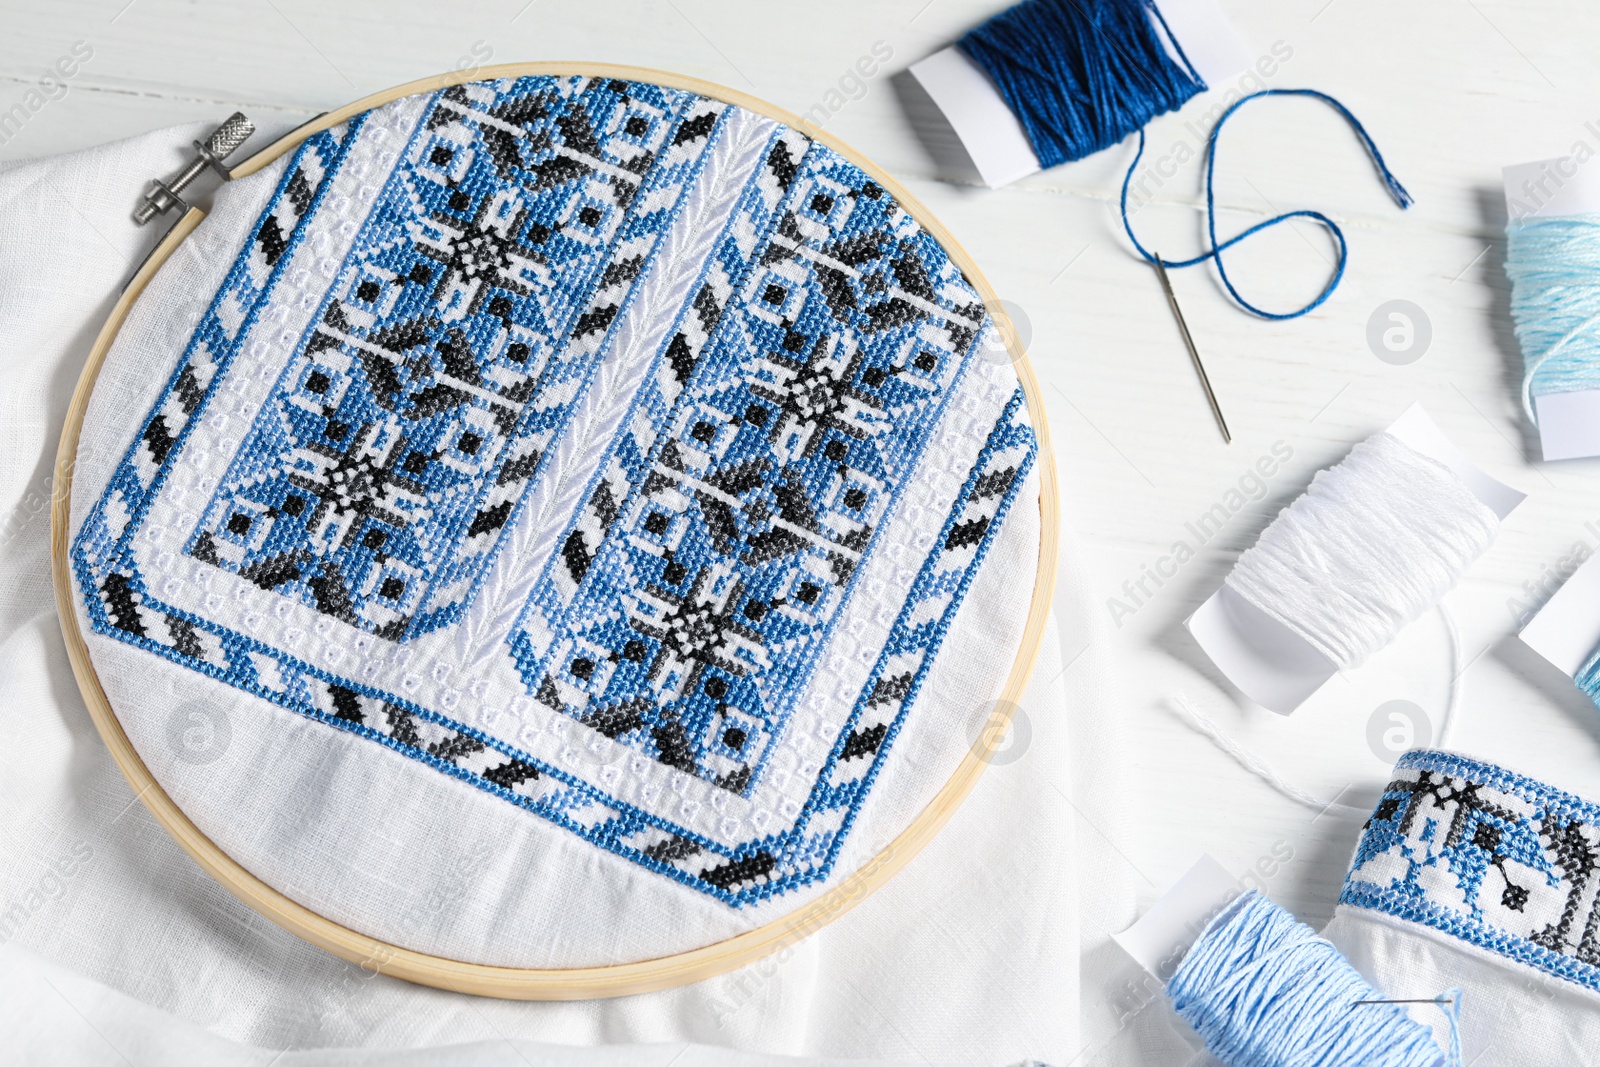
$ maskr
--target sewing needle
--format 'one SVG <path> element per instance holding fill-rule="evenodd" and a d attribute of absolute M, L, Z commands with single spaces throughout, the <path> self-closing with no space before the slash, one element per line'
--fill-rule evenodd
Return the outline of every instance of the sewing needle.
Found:
<path fill-rule="evenodd" d="M 1219 404 L 1185 320 L 1161 257 L 1155 254 L 1153 261 L 1155 269 L 1177 324 L 1225 443 L 1231 443 L 1231 436 Z"/>

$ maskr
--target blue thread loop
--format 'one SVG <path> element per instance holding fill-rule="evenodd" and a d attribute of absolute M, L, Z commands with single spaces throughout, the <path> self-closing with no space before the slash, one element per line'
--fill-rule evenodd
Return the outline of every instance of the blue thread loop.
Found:
<path fill-rule="evenodd" d="M 1128 188 L 1145 147 L 1143 128 L 1155 116 L 1176 110 L 1207 87 L 1152 0 L 1025 0 L 967 33 L 958 46 L 992 81 L 1006 105 L 1018 119 L 1043 169 L 1083 158 L 1139 133 L 1138 150 L 1121 187 L 1121 211 L 1124 228 L 1144 260 L 1156 260 L 1134 235 L 1127 209 Z M 1261 96 L 1296 95 L 1318 98 L 1340 112 L 1361 139 L 1395 201 L 1404 210 L 1413 199 L 1387 167 L 1378 148 L 1356 117 L 1334 97 L 1309 89 L 1268 89 L 1245 96 L 1228 108 L 1214 126 L 1207 143 L 1206 201 L 1209 250 L 1191 259 L 1164 263 L 1169 268 L 1189 267 L 1213 258 L 1226 290 L 1240 306 L 1263 319 L 1284 320 L 1305 315 L 1326 301 L 1343 279 L 1349 249 L 1341 229 L 1329 216 L 1311 209 L 1278 214 L 1221 243 L 1217 241 L 1213 187 L 1217 137 L 1223 125 L 1244 103 Z M 1320 294 L 1301 308 L 1283 313 L 1268 311 L 1245 300 L 1228 275 L 1220 253 L 1258 232 L 1296 218 L 1314 219 L 1331 233 L 1339 251 L 1335 271 Z"/>
<path fill-rule="evenodd" d="M 1228 108 L 1218 120 L 1208 137 L 1205 187 L 1207 226 L 1210 248 L 1196 257 L 1180 261 L 1163 260 L 1168 269 L 1185 268 L 1214 259 L 1218 274 L 1229 293 L 1240 306 L 1259 317 L 1271 320 L 1287 320 L 1305 315 L 1325 302 L 1338 287 L 1346 269 L 1348 247 L 1341 228 L 1328 216 L 1315 210 L 1303 209 L 1281 213 L 1254 225 L 1220 244 L 1217 239 L 1214 188 L 1217 141 L 1224 124 L 1243 105 L 1256 98 L 1268 96 L 1308 96 L 1326 102 L 1344 117 L 1364 144 L 1388 190 L 1402 210 L 1414 203 L 1412 197 L 1388 168 L 1379 149 L 1358 119 L 1337 99 L 1319 91 L 1307 89 L 1267 89 L 1245 96 Z M 1258 232 L 1300 217 L 1311 219 L 1323 225 L 1336 241 L 1338 256 L 1334 272 L 1320 294 L 1304 306 L 1289 312 L 1272 312 L 1256 306 L 1243 297 L 1227 274 L 1221 253 Z M 1136 249 L 1147 262 L 1154 263 L 1155 257 L 1135 236 L 1128 211 L 1128 193 L 1132 179 L 1145 148 L 1144 132 L 1140 129 L 1137 151 L 1122 184 L 1120 207 L 1124 229 Z"/>
<path fill-rule="evenodd" d="M 1177 1013 L 1204 1039 L 1207 1050 L 1229 1067 L 1340 1067 L 1356 1063 L 1369 1067 L 1441 1067 L 1460 1062 L 1453 1013 L 1451 1059 L 1447 1060 L 1428 1028 L 1414 1021 L 1395 1003 L 1370 1003 L 1384 999 L 1331 944 L 1256 891 L 1242 895 L 1207 926 L 1166 986 Z M 1459 1011 L 1459 991 L 1452 991 L 1454 1010 Z"/>
<path fill-rule="evenodd" d="M 1157 115 L 1174 110 L 1207 87 L 1170 33 L 1153 0 L 1026 0 L 967 33 L 958 46 L 990 77 L 1010 111 L 1018 118 L 1043 169 L 1082 158 L 1118 143 Z"/>
<path fill-rule="evenodd" d="M 1600 389 L 1600 259 L 1600 214 L 1549 218 L 1533 217 L 1511 222 L 1507 227 L 1506 271 L 1512 286 L 1511 311 L 1524 361 L 1522 392 L 1523 407 L 1531 422 L 1538 423 L 1533 402 L 1536 396 Z"/>

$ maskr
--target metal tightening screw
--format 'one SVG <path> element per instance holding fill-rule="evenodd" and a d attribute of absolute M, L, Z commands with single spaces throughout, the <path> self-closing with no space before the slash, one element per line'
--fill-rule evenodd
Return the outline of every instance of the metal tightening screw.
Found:
<path fill-rule="evenodd" d="M 255 130 L 254 124 L 241 113 L 236 112 L 230 116 L 204 142 L 194 141 L 196 157 L 181 170 L 166 182 L 154 180 L 142 203 L 134 211 L 132 217 L 136 224 L 144 225 L 157 216 L 175 208 L 188 208 L 179 194 L 209 167 L 217 171 L 226 181 L 229 175 L 223 162 L 244 143 Z"/>

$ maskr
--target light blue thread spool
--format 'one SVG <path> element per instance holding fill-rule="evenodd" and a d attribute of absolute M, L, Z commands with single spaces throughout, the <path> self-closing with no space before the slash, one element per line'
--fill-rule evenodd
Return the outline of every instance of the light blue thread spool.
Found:
<path fill-rule="evenodd" d="M 1580 690 L 1590 697 L 1591 701 L 1600 707 L 1600 652 L 1596 652 L 1580 669 L 1574 676 L 1574 682 Z"/>
<path fill-rule="evenodd" d="M 1534 216 L 1507 224 L 1506 271 L 1512 286 L 1511 311 L 1524 360 L 1522 403 L 1530 421 L 1537 422 L 1534 398 L 1545 395 L 1600 389 L 1600 214 L 1551 217 Z"/>
<path fill-rule="evenodd" d="M 1448 1056 L 1434 1043 L 1431 1030 L 1411 1019 L 1397 1004 L 1385 1002 L 1333 945 L 1253 890 L 1242 896 L 1209 923 L 1166 986 L 1176 1012 L 1204 1039 L 1208 1052 L 1230 1067 L 1446 1067 L 1460 1063 L 1458 1022 L 1460 991 L 1449 994 L 1451 1046 Z"/>

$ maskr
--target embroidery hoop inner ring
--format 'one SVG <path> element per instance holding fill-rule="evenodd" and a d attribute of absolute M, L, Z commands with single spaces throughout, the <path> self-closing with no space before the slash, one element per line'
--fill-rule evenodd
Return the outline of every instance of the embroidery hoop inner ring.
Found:
<path fill-rule="evenodd" d="M 633 995 L 698 982 L 751 963 L 808 937 L 887 882 L 949 821 L 1005 738 L 1012 708 L 1020 701 L 1038 656 L 1056 579 L 1059 507 L 1057 477 L 1039 385 L 1018 336 L 999 299 L 964 248 L 899 182 L 839 139 L 770 103 L 715 83 L 653 69 L 621 65 L 537 62 L 494 65 L 424 78 L 373 94 L 303 124 L 229 172 L 237 180 L 269 165 L 313 135 L 394 100 L 473 81 L 541 75 L 610 78 L 652 83 L 717 99 L 786 124 L 837 151 L 883 186 L 940 244 L 982 298 L 1002 337 L 1022 386 L 1038 445 L 1040 547 L 1032 598 L 1016 657 L 981 733 L 948 780 L 921 813 L 882 850 L 831 889 L 791 913 L 721 942 L 655 959 L 597 967 L 526 969 L 468 963 L 404 948 L 356 932 L 293 901 L 252 874 L 204 835 L 155 780 L 123 730 L 98 678 L 77 620 L 69 559 L 72 479 L 84 416 L 106 356 L 130 310 L 154 275 L 206 216 L 193 207 L 171 229 L 131 279 L 93 343 L 72 396 L 58 445 L 51 509 L 51 555 L 57 607 L 69 660 L 94 724 L 135 794 L 170 836 L 218 883 L 260 914 L 304 940 L 364 969 L 444 990 L 517 1000 L 570 1000 Z"/>

